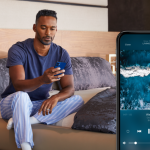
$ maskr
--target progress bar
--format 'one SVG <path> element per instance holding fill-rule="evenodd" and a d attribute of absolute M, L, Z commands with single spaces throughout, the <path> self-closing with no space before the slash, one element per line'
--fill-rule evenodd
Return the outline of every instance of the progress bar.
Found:
<path fill-rule="evenodd" d="M 135 144 L 133 145 L 142 144 L 150 144 L 150 142 L 138 142 L 134 141 L 136 142 L 129 142 L 129 144 Z"/>

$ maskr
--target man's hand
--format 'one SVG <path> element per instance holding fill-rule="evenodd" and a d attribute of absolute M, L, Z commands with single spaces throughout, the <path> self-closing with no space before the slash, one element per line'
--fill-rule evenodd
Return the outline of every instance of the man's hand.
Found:
<path fill-rule="evenodd" d="M 57 105 L 58 99 L 56 96 L 53 96 L 43 102 L 38 112 L 38 116 L 42 111 L 43 115 L 44 117 L 46 113 L 47 116 L 50 112 L 50 115 L 52 113 L 52 109 Z"/>
<path fill-rule="evenodd" d="M 64 77 L 64 74 L 65 70 L 60 70 L 60 68 L 56 68 L 52 67 L 47 69 L 44 73 L 43 75 L 33 79 L 26 79 L 25 81 L 25 74 L 24 67 L 21 65 L 15 65 L 17 66 L 12 66 L 9 68 L 9 72 L 11 80 L 16 91 L 32 92 L 33 91 L 40 87 L 41 85 L 45 84 L 49 84 L 56 81 L 60 80 L 60 78 Z M 61 75 L 55 76 L 54 75 L 60 74 L 58 73 L 62 73 Z"/>
<path fill-rule="evenodd" d="M 64 74 L 65 70 L 60 70 L 60 68 L 56 68 L 52 67 L 50 68 L 49 68 L 46 70 L 42 76 L 42 81 L 43 79 L 44 84 L 49 84 L 56 81 L 60 80 L 60 78 L 64 76 Z M 55 76 L 53 75 L 56 75 L 59 74 L 61 75 Z M 61 72 L 62 74 L 60 74 Z"/>
<path fill-rule="evenodd" d="M 71 96 L 74 94 L 74 88 L 73 75 L 64 75 L 61 79 L 60 81 L 62 89 L 58 94 L 54 95 L 48 99 L 43 102 L 38 112 L 39 115 L 42 112 L 45 117 L 45 113 L 47 115 L 50 113 L 52 113 L 53 108 L 56 106 L 58 101 L 62 101 Z M 57 72 L 56 74 L 60 73 L 61 72 Z M 58 75 L 57 78 L 59 77 Z M 46 110 L 49 109 L 51 110 Z"/>

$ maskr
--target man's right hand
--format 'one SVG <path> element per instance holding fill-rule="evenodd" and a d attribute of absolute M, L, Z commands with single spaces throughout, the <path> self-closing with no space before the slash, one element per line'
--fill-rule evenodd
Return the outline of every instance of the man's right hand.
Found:
<path fill-rule="evenodd" d="M 44 84 L 49 84 L 56 81 L 59 81 L 62 76 L 63 78 L 65 70 L 60 70 L 60 68 L 56 68 L 52 67 L 50 68 L 49 68 L 46 70 L 42 76 L 42 80 Z M 56 75 L 59 74 L 61 75 L 55 76 L 53 75 Z M 60 74 L 61 72 L 62 74 Z"/>
<path fill-rule="evenodd" d="M 56 68 L 52 67 L 46 70 L 43 75 L 33 79 L 26 79 L 25 81 L 25 74 L 24 67 L 21 65 L 15 65 L 17 66 L 13 66 L 9 67 L 9 72 L 11 80 L 16 91 L 18 91 L 31 92 L 35 90 L 39 87 L 44 84 L 49 84 L 56 81 L 60 80 L 61 79 L 57 79 L 63 77 L 64 75 L 65 70 L 60 70 L 60 68 Z M 54 75 L 60 74 L 58 73 L 62 73 L 61 75 L 55 76 Z"/>

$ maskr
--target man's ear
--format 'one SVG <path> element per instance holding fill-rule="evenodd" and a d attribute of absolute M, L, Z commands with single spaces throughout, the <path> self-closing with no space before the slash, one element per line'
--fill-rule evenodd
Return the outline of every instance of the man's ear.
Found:
<path fill-rule="evenodd" d="M 33 24 L 33 31 L 36 32 L 36 24 Z"/>

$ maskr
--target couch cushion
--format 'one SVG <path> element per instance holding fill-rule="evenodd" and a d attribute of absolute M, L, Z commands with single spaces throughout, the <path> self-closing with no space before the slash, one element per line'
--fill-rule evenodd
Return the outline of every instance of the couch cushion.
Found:
<path fill-rule="evenodd" d="M 86 103 L 76 114 L 74 119 L 74 123 L 72 127 L 72 129 L 85 130 L 102 132 L 107 133 L 116 133 L 116 89 L 112 88 L 108 89 L 107 89 L 97 94 Z"/>
<path fill-rule="evenodd" d="M 7 58 L 2 58 L 4 59 L 0 59 L 0 101 L 2 99 L 1 96 L 1 95 L 8 85 L 9 83 L 9 70 L 10 69 L 6 68 L 6 64 Z"/>
<path fill-rule="evenodd" d="M 104 87 L 102 88 L 97 88 L 86 90 L 75 91 L 74 95 L 75 94 L 76 95 L 80 95 L 84 101 L 84 103 L 86 103 L 94 96 L 100 92 L 101 92 L 111 87 Z"/>
<path fill-rule="evenodd" d="M 33 149 L 34 150 L 83 150 L 101 150 L 99 149 L 106 150 L 116 150 L 116 135 L 105 134 L 101 133 L 82 131 L 73 130 L 69 128 L 53 126 L 49 125 L 41 124 L 35 124 L 33 125 L 32 126 L 33 136 L 33 140 L 35 145 Z M 0 119 L 0 150 L 20 150 L 22 149 L 18 149 L 15 142 L 14 129 L 8 130 L 6 129 L 7 121 Z"/>

